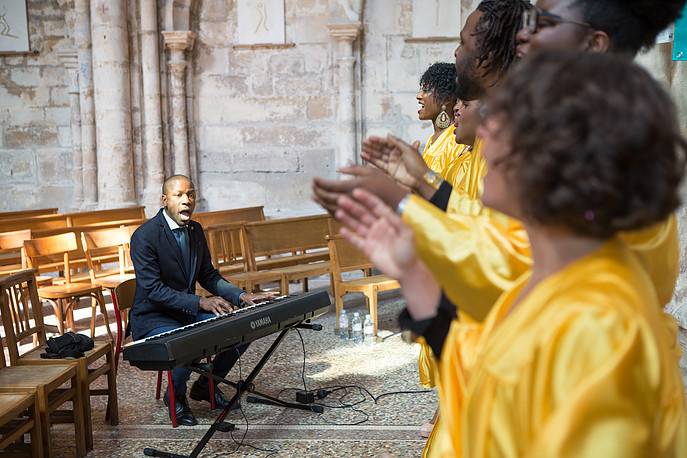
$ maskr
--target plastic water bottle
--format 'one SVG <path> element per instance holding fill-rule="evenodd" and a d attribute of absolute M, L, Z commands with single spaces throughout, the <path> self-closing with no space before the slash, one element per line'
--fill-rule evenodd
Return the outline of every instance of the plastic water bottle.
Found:
<path fill-rule="evenodd" d="M 339 335 L 342 340 L 349 340 L 349 320 L 347 315 L 346 310 L 342 310 L 340 315 L 339 322 Z"/>
<path fill-rule="evenodd" d="M 364 340 L 367 345 L 374 345 L 374 328 L 372 319 L 370 314 L 366 314 L 363 326 L 364 332 Z"/>
<path fill-rule="evenodd" d="M 355 343 L 363 343 L 363 325 L 360 316 L 359 312 L 354 312 L 353 317 L 351 324 L 351 332 L 352 338 Z"/>

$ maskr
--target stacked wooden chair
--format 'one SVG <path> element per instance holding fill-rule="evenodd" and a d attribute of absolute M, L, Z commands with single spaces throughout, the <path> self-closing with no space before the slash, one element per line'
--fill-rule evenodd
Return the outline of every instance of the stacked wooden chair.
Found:
<path fill-rule="evenodd" d="M 117 425 L 119 420 L 114 357 L 111 341 L 96 341 L 93 349 L 85 353 L 84 357 L 73 359 L 44 359 L 39 356 L 46 344 L 46 336 L 43 321 L 43 311 L 34 277 L 34 270 L 28 270 L 0 279 L 0 311 L 11 365 L 10 370 L 24 373 L 31 380 L 30 375 L 48 374 L 61 375 L 56 384 L 47 384 L 43 394 L 39 393 L 39 406 L 45 414 L 41 419 L 43 432 L 49 429 L 50 419 L 43 417 L 54 410 L 46 390 L 58 387 L 71 378 L 73 392 L 66 400 L 73 400 L 75 405 L 73 420 L 84 439 L 85 448 L 91 451 L 93 444 L 90 400 L 90 396 L 107 396 L 107 405 L 106 418 L 111 425 Z M 91 388 L 101 376 L 107 379 L 107 389 Z M 21 342 L 31 342 L 28 350 L 20 352 Z M 0 377 L 0 387 L 5 387 L 5 382 Z"/>
<path fill-rule="evenodd" d="M 61 272 L 64 276 L 54 278 L 52 286 L 45 286 L 38 289 L 38 296 L 52 305 L 60 334 L 64 334 L 65 328 L 64 323 L 67 322 L 67 326 L 70 330 L 75 331 L 73 313 L 82 298 L 87 298 L 91 300 L 91 338 L 95 336 L 96 317 L 99 308 L 109 337 L 113 340 L 102 290 L 99 285 L 79 281 L 90 280 L 90 277 L 72 278 L 73 270 L 70 260 L 70 256 L 85 256 L 79 239 L 74 232 L 66 232 L 61 234 L 33 239 L 24 241 L 24 245 L 29 262 L 29 267 L 42 271 Z"/>

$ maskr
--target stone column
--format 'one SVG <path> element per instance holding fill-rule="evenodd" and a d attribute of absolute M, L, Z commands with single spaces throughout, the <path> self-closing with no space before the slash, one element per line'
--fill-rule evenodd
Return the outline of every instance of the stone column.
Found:
<path fill-rule="evenodd" d="M 170 53 L 168 64 L 170 79 L 169 95 L 171 99 L 172 137 L 172 145 L 174 162 L 173 167 L 174 174 L 191 175 L 188 141 L 188 125 L 187 121 L 185 72 L 187 65 L 185 51 L 192 49 L 196 35 L 190 31 L 170 31 L 163 32 L 164 42 Z"/>
<path fill-rule="evenodd" d="M 144 190 L 144 204 L 156 212 L 159 205 L 161 190 L 164 179 L 164 159 L 162 130 L 160 76 L 157 13 L 157 0 L 141 0 L 140 11 L 141 64 L 142 68 L 143 96 L 143 138 L 145 177 Z"/>
<path fill-rule="evenodd" d="M 90 24 L 90 11 L 89 0 L 75 0 L 74 4 L 75 14 L 74 37 L 78 55 L 79 77 L 79 97 L 81 124 L 81 137 L 80 141 L 82 153 L 83 191 L 83 209 L 93 209 L 97 206 L 98 194 L 97 170 L 96 135 L 94 110 L 92 60 L 92 46 Z"/>
<path fill-rule="evenodd" d="M 356 39 L 361 29 L 361 22 L 351 22 L 353 23 L 329 24 L 330 35 L 337 41 L 338 47 L 336 62 L 338 70 L 337 115 L 336 154 L 336 168 L 357 162 L 356 104 L 355 89 L 355 61 L 353 43 Z"/>
<path fill-rule="evenodd" d="M 135 190 L 133 176 L 133 171 L 129 59 L 126 0 L 91 0 L 91 34 L 93 41 L 93 73 L 98 164 L 98 199 L 100 208 L 109 208 L 135 205 Z"/>
<path fill-rule="evenodd" d="M 80 209 L 83 204 L 84 197 L 83 192 L 83 161 L 81 145 L 81 119 L 80 106 L 79 73 L 78 56 L 76 50 L 70 50 L 68 51 L 61 51 L 57 53 L 60 60 L 67 70 L 69 81 L 70 121 L 72 142 L 73 198 L 73 209 Z"/>

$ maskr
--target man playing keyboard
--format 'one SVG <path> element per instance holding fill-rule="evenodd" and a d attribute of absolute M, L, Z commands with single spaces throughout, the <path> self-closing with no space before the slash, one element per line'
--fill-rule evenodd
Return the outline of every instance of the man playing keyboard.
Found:
<path fill-rule="evenodd" d="M 195 207 L 196 193 L 192 181 L 184 175 L 175 175 L 166 179 L 163 185 L 162 203 L 164 207 L 152 218 L 137 229 L 131 239 L 131 254 L 136 276 L 136 294 L 130 317 L 131 331 L 135 340 L 159 334 L 233 310 L 239 306 L 274 297 L 279 293 L 248 293 L 230 283 L 213 267 L 206 239 L 201 225 L 191 219 Z M 185 368 L 175 368 L 172 373 L 177 423 L 193 427 L 197 422 L 186 400 L 186 387 L 191 371 Z M 244 345 L 215 356 L 213 364 L 213 374 L 224 378 L 248 345 Z M 190 398 L 199 401 L 211 401 L 207 377 L 200 377 L 191 387 Z M 219 389 L 215 389 L 215 403 L 217 408 L 223 408 L 229 403 Z M 195 295 L 196 282 L 215 296 L 206 298 Z M 165 405 L 170 406 L 167 391 L 164 398 Z"/>

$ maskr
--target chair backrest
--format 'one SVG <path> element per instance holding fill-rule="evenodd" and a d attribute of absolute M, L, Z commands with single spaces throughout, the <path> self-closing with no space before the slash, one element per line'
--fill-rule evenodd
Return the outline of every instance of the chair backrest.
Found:
<path fill-rule="evenodd" d="M 19 264 L 23 269 L 27 268 L 27 262 L 23 244 L 24 240 L 30 240 L 32 236 L 31 231 L 30 229 L 0 233 L 0 266 L 9 266 Z"/>
<path fill-rule="evenodd" d="M 103 258 L 108 261 L 113 254 L 116 253 L 120 275 L 123 275 L 127 266 L 127 260 L 125 254 L 128 249 L 130 239 L 129 230 L 126 226 L 117 228 L 99 229 L 81 232 L 82 244 L 87 261 L 92 280 L 95 280 L 95 273 L 101 269 L 102 263 L 93 261 Z"/>
<path fill-rule="evenodd" d="M 15 365 L 20 357 L 19 348 L 23 340 L 32 338 L 34 348 L 38 346 L 44 346 L 46 341 L 43 319 L 42 304 L 38 296 L 34 269 L 28 269 L 15 274 L 0 278 L 0 311 L 11 365 Z"/>
<path fill-rule="evenodd" d="M 98 210 L 64 214 L 67 218 L 68 224 L 71 227 L 112 225 L 117 224 L 124 225 L 132 222 L 146 219 L 145 212 L 145 207 L 140 206 L 103 210 Z"/>
<path fill-rule="evenodd" d="M 281 254 L 291 254 L 295 252 L 304 252 L 310 249 L 326 248 L 327 244 L 326 238 L 329 233 L 328 214 L 271 220 L 244 224 L 242 232 L 245 253 L 248 262 L 249 270 L 256 270 L 256 257 L 269 256 Z"/>
<path fill-rule="evenodd" d="M 350 271 L 368 269 L 373 267 L 373 265 L 367 256 L 359 250 L 343 237 L 338 235 L 327 236 L 332 269 L 332 273 L 339 281 L 341 278 L 341 274 Z"/>
<path fill-rule="evenodd" d="M 136 279 L 130 279 L 123 282 L 116 287 L 114 293 L 117 299 L 117 304 L 120 311 L 124 311 L 129 309 L 133 306 L 135 295 L 136 283 Z"/>
<path fill-rule="evenodd" d="M 244 260 L 241 239 L 241 231 L 244 223 L 236 223 L 218 226 L 211 226 L 206 228 L 206 235 L 213 265 L 217 268 L 221 266 L 235 264 Z"/>
<path fill-rule="evenodd" d="M 24 241 L 24 245 L 29 263 L 29 267 L 37 269 L 39 272 L 52 271 L 63 271 L 66 282 L 71 284 L 71 272 L 70 257 L 77 259 L 85 256 L 80 241 L 74 232 L 66 232 L 61 234 Z"/>
<path fill-rule="evenodd" d="M 256 206 L 254 207 L 248 207 L 207 212 L 202 212 L 194 213 L 192 219 L 202 225 L 205 230 L 209 227 L 241 222 L 248 222 L 261 221 L 265 220 L 264 211 L 264 206 Z"/>
<path fill-rule="evenodd" d="M 45 209 L 39 209 L 16 211 L 0 212 L 0 220 L 15 219 L 44 215 L 48 215 L 57 214 L 58 208 L 47 208 Z"/>

